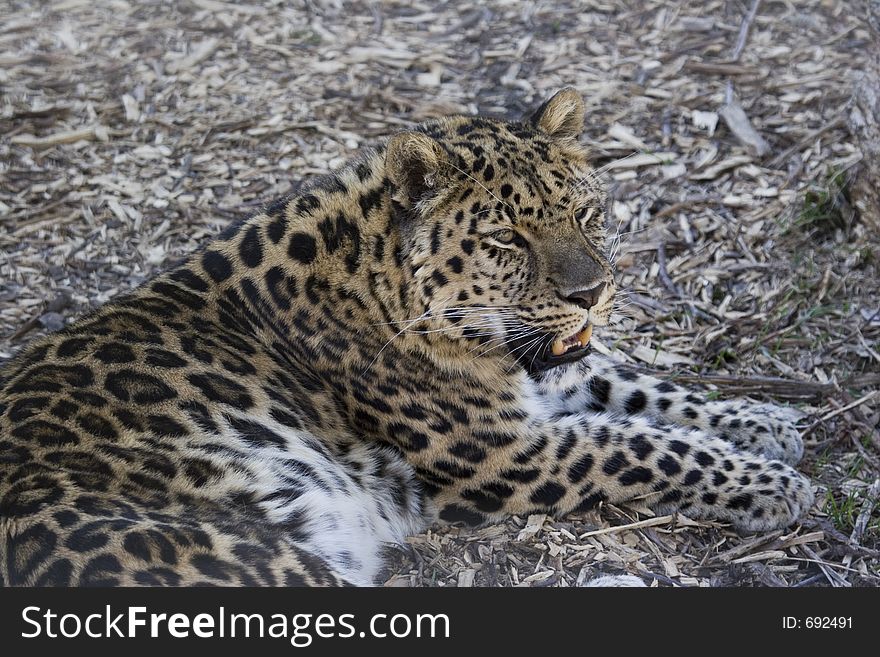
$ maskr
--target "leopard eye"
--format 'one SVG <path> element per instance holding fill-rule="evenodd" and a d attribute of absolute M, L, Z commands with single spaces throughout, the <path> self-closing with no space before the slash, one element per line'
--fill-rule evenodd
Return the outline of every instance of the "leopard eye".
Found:
<path fill-rule="evenodd" d="M 577 210 L 574 217 L 576 221 L 581 222 L 587 219 L 592 217 L 596 209 L 595 207 L 591 206 L 585 206 Z"/>
<path fill-rule="evenodd" d="M 508 245 L 513 244 L 517 239 L 518 235 L 513 229 L 503 229 L 492 234 L 491 236 L 493 240 L 501 244 Z"/>

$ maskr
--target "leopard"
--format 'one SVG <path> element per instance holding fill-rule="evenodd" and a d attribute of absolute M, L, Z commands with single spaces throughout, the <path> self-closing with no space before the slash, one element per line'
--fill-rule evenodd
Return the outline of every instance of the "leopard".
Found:
<path fill-rule="evenodd" d="M 225 229 L 181 261 L 61 329 L 32 341 L 0 369 L 0 582 L 5 586 L 372 586 L 383 573 L 389 549 L 437 522 L 482 526 L 517 515 L 543 513 L 558 517 L 636 500 L 648 510 L 728 523 L 740 533 L 786 528 L 808 512 L 814 499 L 809 479 L 794 468 L 804 452 L 796 410 L 746 400 L 724 400 L 633 369 L 594 349 L 593 330 L 609 326 L 619 290 L 609 256 L 608 191 L 582 139 L 587 118 L 584 98 L 567 86 L 518 121 L 474 115 L 436 118 L 390 136 L 331 173 L 309 180 L 298 190 Z"/>

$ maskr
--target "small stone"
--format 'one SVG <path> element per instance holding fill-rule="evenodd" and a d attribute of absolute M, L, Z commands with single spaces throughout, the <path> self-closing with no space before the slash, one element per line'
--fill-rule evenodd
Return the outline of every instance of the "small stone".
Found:
<path fill-rule="evenodd" d="M 63 316 L 56 312 L 46 312 L 38 318 L 40 325 L 50 331 L 58 331 L 65 327 L 65 321 Z"/>

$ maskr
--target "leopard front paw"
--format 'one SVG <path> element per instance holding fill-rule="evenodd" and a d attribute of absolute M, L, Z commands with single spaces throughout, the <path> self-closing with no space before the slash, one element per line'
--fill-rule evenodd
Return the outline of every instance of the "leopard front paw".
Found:
<path fill-rule="evenodd" d="M 682 512 L 693 517 L 715 519 L 730 522 L 737 530 L 745 532 L 767 531 L 787 527 L 806 514 L 813 505 L 814 496 L 810 482 L 806 477 L 783 463 L 743 455 L 743 458 L 727 457 L 723 470 L 714 470 L 710 478 L 702 478 L 703 485 L 683 493 L 679 507 Z M 661 504 L 657 510 L 665 512 L 672 510 L 674 506 L 665 506 Z"/>
<path fill-rule="evenodd" d="M 814 495 L 809 478 L 779 463 L 782 469 L 775 471 L 772 483 L 756 491 L 751 508 L 742 509 L 743 513 L 732 519 L 734 525 L 739 529 L 746 531 L 766 531 L 788 527 L 808 512 L 814 501 Z"/>
<path fill-rule="evenodd" d="M 772 404 L 757 404 L 745 401 L 730 403 L 726 403 L 711 417 L 715 425 L 714 429 L 721 438 L 728 440 L 741 449 L 792 465 L 800 462 L 804 451 L 802 438 L 795 423 L 806 415 L 795 408 L 777 406 Z"/>
<path fill-rule="evenodd" d="M 768 531 L 787 527 L 805 515 L 813 505 L 814 495 L 809 479 L 791 468 L 777 461 L 768 463 L 759 471 L 748 468 L 746 474 L 731 479 L 729 483 L 738 485 L 728 486 L 722 495 L 718 495 L 714 510 L 709 510 L 708 514 L 729 522 L 738 530 L 746 532 Z"/>

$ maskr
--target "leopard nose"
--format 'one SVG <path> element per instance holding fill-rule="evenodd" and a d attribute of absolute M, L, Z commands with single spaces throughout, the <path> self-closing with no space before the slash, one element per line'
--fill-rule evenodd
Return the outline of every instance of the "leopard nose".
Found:
<path fill-rule="evenodd" d="M 569 295 L 566 300 L 571 303 L 579 306 L 584 309 L 589 309 L 597 304 L 601 294 L 604 290 L 606 286 L 606 282 L 602 282 L 597 285 L 589 289 L 577 291 Z"/>

